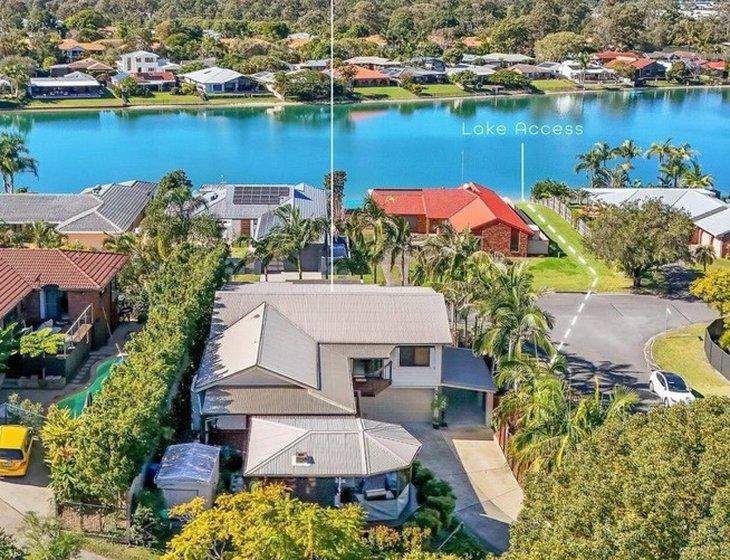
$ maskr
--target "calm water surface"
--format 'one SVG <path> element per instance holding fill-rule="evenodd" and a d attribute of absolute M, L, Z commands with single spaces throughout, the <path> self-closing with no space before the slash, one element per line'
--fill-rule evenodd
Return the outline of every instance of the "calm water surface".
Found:
<path fill-rule="evenodd" d="M 464 100 L 446 102 L 345 106 L 335 109 L 336 168 L 348 171 L 347 202 L 355 205 L 370 187 L 381 186 L 423 186 L 454 185 L 464 180 L 474 180 L 493 187 L 510 196 L 520 195 L 520 147 L 524 142 L 526 186 L 549 176 L 578 186 L 583 178 L 573 172 L 576 154 L 603 140 L 615 145 L 628 137 L 645 147 L 653 141 L 687 142 L 700 152 L 703 167 L 716 178 L 717 186 L 726 193 L 730 192 L 730 89 L 708 90 L 574 94 L 506 99 Z M 154 180 L 171 169 L 184 168 L 196 184 L 211 182 L 309 182 L 318 185 L 329 168 L 328 107 L 297 106 L 274 109 L 261 108 L 0 113 L 0 129 L 11 128 L 26 134 L 32 155 L 39 161 L 39 177 L 23 176 L 16 183 L 44 192 L 72 192 L 97 183 L 134 178 Z M 654 177 L 656 162 L 639 161 L 634 175 L 648 181 Z"/>

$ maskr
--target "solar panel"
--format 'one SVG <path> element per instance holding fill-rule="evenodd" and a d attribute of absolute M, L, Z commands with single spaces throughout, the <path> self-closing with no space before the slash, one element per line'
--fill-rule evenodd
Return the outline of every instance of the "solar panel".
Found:
<path fill-rule="evenodd" d="M 290 197 L 290 188 L 279 186 L 235 186 L 233 194 L 233 204 L 238 205 L 279 205 Z"/>

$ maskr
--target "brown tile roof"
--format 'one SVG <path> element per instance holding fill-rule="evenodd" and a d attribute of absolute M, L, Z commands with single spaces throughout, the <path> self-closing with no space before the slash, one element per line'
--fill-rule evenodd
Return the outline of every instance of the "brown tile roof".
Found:
<path fill-rule="evenodd" d="M 0 258 L 0 318 L 5 315 L 27 295 L 33 290 L 32 286 L 19 274 L 14 269 L 10 264 Z"/>
<path fill-rule="evenodd" d="M 59 249 L 38 249 L 22 248 L 20 249 L 0 249 L 0 262 L 9 267 L 29 285 L 33 288 L 54 284 L 65 290 L 103 290 L 128 260 L 127 256 L 120 253 L 76 251 L 67 251 Z M 6 303 L 0 299 L 0 308 Z"/>

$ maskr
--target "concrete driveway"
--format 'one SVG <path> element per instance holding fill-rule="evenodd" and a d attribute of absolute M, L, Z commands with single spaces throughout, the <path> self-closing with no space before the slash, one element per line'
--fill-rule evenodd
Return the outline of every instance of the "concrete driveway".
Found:
<path fill-rule="evenodd" d="M 624 294 L 591 294 L 574 325 L 570 325 L 586 295 L 584 294 L 555 293 L 543 296 L 539 304 L 554 317 L 553 339 L 559 341 L 567 329 L 572 328 L 562 351 L 568 358 L 571 369 L 571 384 L 580 389 L 592 390 L 592 379 L 597 374 L 603 387 L 622 385 L 637 391 L 645 399 L 651 398 L 648 388 L 649 373 L 644 356 L 644 347 L 649 339 L 660 332 L 694 323 L 708 322 L 716 317 L 716 313 L 702 302 L 685 298 L 674 299 L 651 296 Z"/>
<path fill-rule="evenodd" d="M 10 534 L 16 534 L 23 524 L 24 516 L 30 512 L 35 512 L 41 515 L 46 516 L 53 513 L 52 493 L 48 486 L 48 479 L 49 471 L 43 460 L 43 451 L 41 442 L 37 440 L 34 443 L 30 467 L 26 476 L 18 478 L 0 478 L 0 527 Z"/>
<path fill-rule="evenodd" d="M 482 427 L 434 430 L 430 424 L 405 424 L 406 429 L 423 444 L 418 459 L 422 464 L 451 485 L 456 497 L 456 516 L 474 536 L 478 538 L 493 552 L 501 553 L 509 547 L 509 527 L 516 519 L 522 507 L 523 493 L 514 477 L 498 444 L 490 430 Z"/>

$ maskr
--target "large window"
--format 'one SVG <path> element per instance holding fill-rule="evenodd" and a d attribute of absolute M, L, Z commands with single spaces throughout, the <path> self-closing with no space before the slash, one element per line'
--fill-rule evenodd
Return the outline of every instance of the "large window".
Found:
<path fill-rule="evenodd" d="M 382 358 L 373 358 L 371 359 L 353 359 L 353 376 L 358 377 L 370 377 L 382 374 L 382 371 L 384 362 Z"/>
<path fill-rule="evenodd" d="M 401 346 L 399 353 L 401 367 L 426 367 L 430 366 L 430 347 L 426 346 Z"/>
<path fill-rule="evenodd" d="M 520 247 L 519 246 L 520 237 L 519 234 L 519 230 L 513 228 L 511 231 L 510 246 L 510 252 L 519 252 Z"/>

